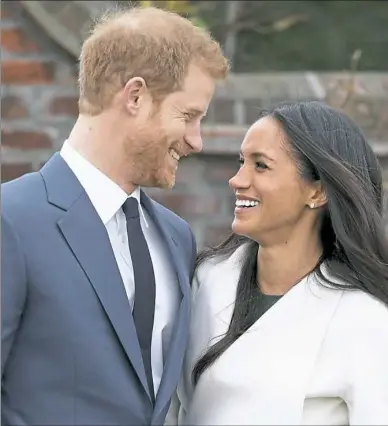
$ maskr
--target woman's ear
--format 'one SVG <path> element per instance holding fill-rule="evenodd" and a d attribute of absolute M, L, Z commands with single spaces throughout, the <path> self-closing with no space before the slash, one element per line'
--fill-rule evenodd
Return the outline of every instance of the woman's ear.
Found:
<path fill-rule="evenodd" d="M 327 201 L 326 193 L 322 185 L 321 181 L 317 181 L 312 184 L 311 191 L 309 191 L 309 194 L 307 204 L 311 209 L 317 208 L 324 207 L 322 206 L 326 205 Z"/>

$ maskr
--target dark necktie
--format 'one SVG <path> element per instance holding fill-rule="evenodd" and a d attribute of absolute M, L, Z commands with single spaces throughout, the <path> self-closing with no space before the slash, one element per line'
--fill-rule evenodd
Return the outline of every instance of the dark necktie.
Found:
<path fill-rule="evenodd" d="M 152 374 L 151 359 L 151 345 L 155 306 L 155 279 L 153 266 L 148 246 L 141 228 L 139 213 L 139 207 L 137 199 L 130 197 L 124 202 L 123 209 L 126 217 L 129 247 L 133 265 L 135 285 L 135 298 L 133 312 L 133 317 L 141 350 L 148 384 L 153 403 L 155 399 Z"/>

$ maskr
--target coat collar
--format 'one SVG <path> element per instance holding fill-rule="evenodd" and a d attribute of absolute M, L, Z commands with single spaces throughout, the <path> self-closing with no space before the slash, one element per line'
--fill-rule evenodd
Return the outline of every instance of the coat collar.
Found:
<path fill-rule="evenodd" d="M 137 342 L 136 330 L 120 273 L 114 256 L 106 229 L 84 189 L 60 154 L 56 153 L 40 171 L 46 188 L 48 202 L 64 212 L 58 216 L 57 225 L 64 239 L 75 256 L 74 261 L 79 263 L 96 294 L 118 338 L 144 389 L 148 394 L 148 388 L 140 348 Z M 144 192 L 140 190 L 140 201 L 158 229 L 165 243 L 180 286 L 182 297 L 174 325 L 173 335 L 165 364 L 164 372 L 155 405 L 154 416 L 159 415 L 168 402 L 179 377 L 184 352 L 186 348 L 189 313 L 189 271 L 182 258 L 182 254 L 178 242 L 171 237 L 175 230 L 167 217 L 167 212 L 147 196 Z"/>
<path fill-rule="evenodd" d="M 213 405 L 217 403 L 218 395 L 222 396 L 218 403 L 225 405 L 220 417 L 214 418 L 209 414 L 208 420 L 214 424 L 260 424 L 276 424 L 280 425 L 301 424 L 305 397 L 326 332 L 343 294 L 343 290 L 335 290 L 322 286 L 314 273 L 310 275 L 297 284 L 244 333 L 235 343 L 231 345 L 209 369 L 204 372 L 194 390 L 191 384 L 191 373 L 194 365 L 209 343 L 213 344 L 227 332 L 233 312 L 238 280 L 246 247 L 242 246 L 229 259 L 222 262 L 210 261 L 199 270 L 196 277 L 196 285 L 189 346 L 186 362 L 184 379 L 179 388 L 180 396 L 189 416 L 184 420 L 188 424 L 196 424 L 201 421 L 201 415 L 206 409 L 207 399 L 212 397 Z M 213 390 L 212 395 L 208 395 L 209 389 Z M 227 398 L 231 404 L 225 404 Z"/>

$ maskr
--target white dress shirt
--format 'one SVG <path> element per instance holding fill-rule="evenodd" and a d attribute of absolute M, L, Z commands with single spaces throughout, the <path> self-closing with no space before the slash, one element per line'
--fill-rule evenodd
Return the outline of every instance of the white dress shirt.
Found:
<path fill-rule="evenodd" d="M 66 141 L 63 146 L 60 153 L 83 187 L 107 231 L 116 260 L 125 288 L 131 308 L 133 309 L 135 294 L 135 286 L 133 268 L 129 249 L 125 215 L 121 208 L 128 196 L 126 192 L 83 157 Z M 154 223 L 140 204 L 140 188 L 136 188 L 128 197 L 135 197 L 139 202 L 141 226 L 150 251 L 154 269 L 156 289 L 154 325 L 153 329 L 151 351 L 153 377 L 155 394 L 159 388 L 174 322 L 177 313 L 179 300 L 179 286 L 175 272 L 168 257 L 165 244 Z"/>

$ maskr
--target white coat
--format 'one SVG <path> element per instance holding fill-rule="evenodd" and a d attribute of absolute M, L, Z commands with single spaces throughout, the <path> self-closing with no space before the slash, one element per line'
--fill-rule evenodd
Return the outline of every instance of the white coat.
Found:
<path fill-rule="evenodd" d="M 202 374 L 196 387 L 193 387 L 191 377 L 193 367 L 201 354 L 227 331 L 231 319 L 242 259 L 246 246 L 241 246 L 229 259 L 222 262 L 206 261 L 194 276 L 192 316 L 188 350 L 184 364 L 184 371 L 177 392 L 177 400 L 173 402 L 166 424 L 197 425 L 388 425 L 388 309 L 383 303 L 360 291 L 345 291 L 322 287 L 313 273 L 294 287 L 275 304 L 210 367 Z"/>

